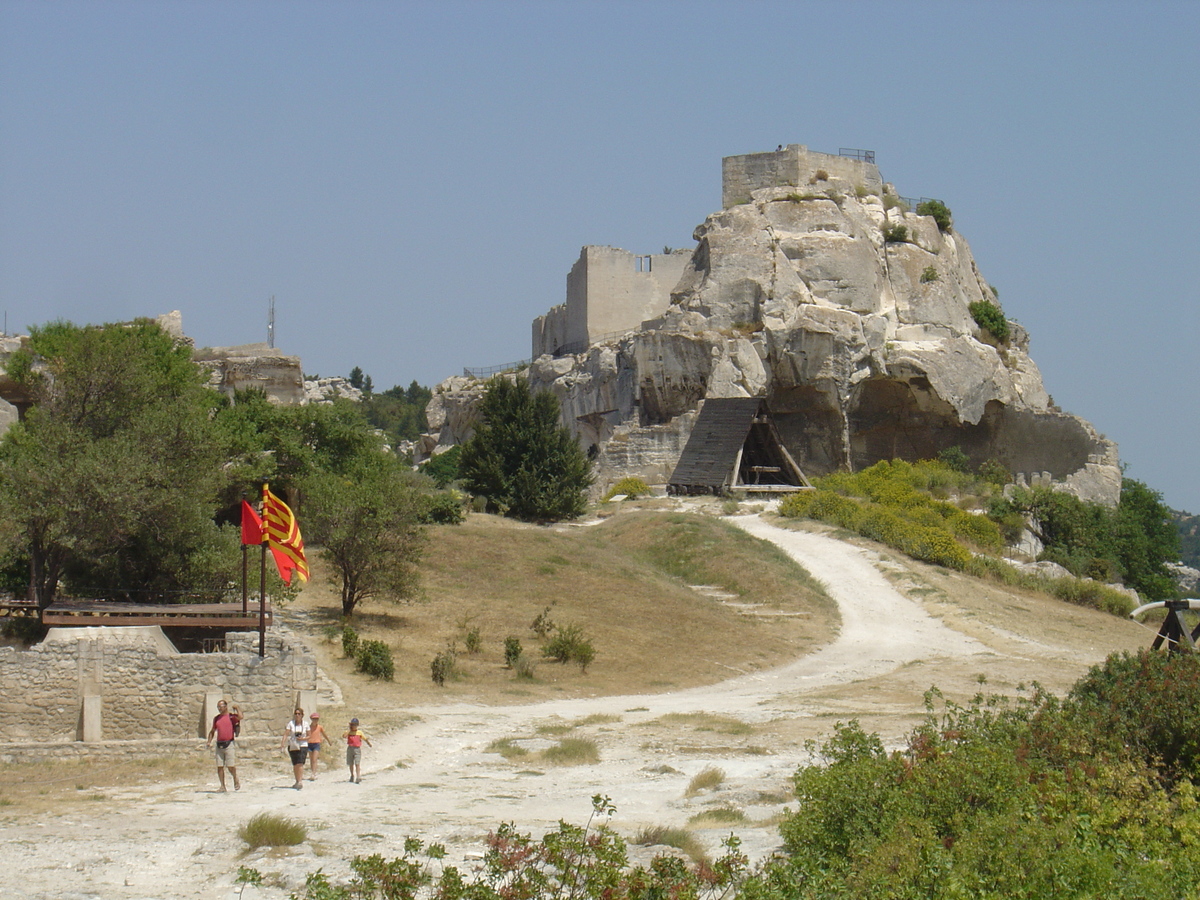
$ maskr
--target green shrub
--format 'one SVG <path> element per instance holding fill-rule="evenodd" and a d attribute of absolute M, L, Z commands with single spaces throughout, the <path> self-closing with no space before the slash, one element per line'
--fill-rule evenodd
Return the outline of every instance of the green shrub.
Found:
<path fill-rule="evenodd" d="M 1113 741 L 1117 748 L 1131 747 L 1147 765 L 1160 770 L 1170 784 L 1186 778 L 1200 785 L 1200 655 L 1142 650 L 1135 654 L 1113 654 L 1102 664 L 1094 667 L 1071 689 L 1068 710 L 1081 716 L 1089 732 Z"/>
<path fill-rule="evenodd" d="M 531 628 L 539 637 L 544 639 L 554 630 L 556 626 L 550 616 L 551 609 L 554 604 L 552 602 L 551 606 L 547 606 L 535 618 L 531 624 Z"/>
<path fill-rule="evenodd" d="M 928 283 L 938 281 L 939 277 L 937 270 L 934 266 L 930 265 L 924 268 L 920 277 L 920 283 Z"/>
<path fill-rule="evenodd" d="M 277 814 L 264 812 L 256 815 L 238 829 L 238 836 L 252 849 L 263 847 L 296 846 L 307 840 L 307 828 L 305 824 Z"/>
<path fill-rule="evenodd" d="M 438 488 L 445 488 L 459 478 L 459 462 L 462 450 L 462 445 L 456 444 L 444 452 L 433 456 L 421 466 L 421 471 L 433 479 Z"/>
<path fill-rule="evenodd" d="M 581 626 L 574 624 L 563 626 L 556 626 L 554 634 L 542 649 L 543 655 L 560 663 L 576 662 L 585 673 L 595 656 L 595 650 L 589 639 L 585 637 Z"/>
<path fill-rule="evenodd" d="M 1010 326 L 1000 307 L 991 301 L 986 299 L 969 303 L 969 311 L 977 325 L 988 332 L 998 341 L 1002 343 L 1007 342 L 1010 336 Z"/>
<path fill-rule="evenodd" d="M 482 648 L 482 641 L 480 627 L 476 627 L 467 631 L 464 640 L 464 647 L 467 653 L 473 655 L 479 653 Z"/>
<path fill-rule="evenodd" d="M 618 481 L 607 491 L 602 499 L 607 501 L 618 495 L 624 495 L 630 499 L 635 499 L 649 495 L 653 492 L 643 479 L 636 477 L 625 477 Z"/>
<path fill-rule="evenodd" d="M 886 243 L 908 242 L 908 227 L 899 223 L 894 225 L 885 225 L 883 229 L 883 236 Z"/>
<path fill-rule="evenodd" d="M 894 208 L 899 210 L 904 213 L 909 212 L 909 206 L 903 199 L 896 195 L 888 193 L 884 195 L 884 205 L 885 209 L 889 210 Z"/>
<path fill-rule="evenodd" d="M 507 668 L 513 668 L 516 662 L 522 655 L 522 646 L 520 640 L 514 636 L 510 636 L 505 638 L 504 647 L 504 652 L 505 664 Z"/>
<path fill-rule="evenodd" d="M 1013 480 L 1008 468 L 994 458 L 989 458 L 979 465 L 977 472 L 979 477 L 997 486 L 1001 487 Z"/>
<path fill-rule="evenodd" d="M 342 629 L 341 635 L 343 652 L 345 657 L 351 659 L 356 658 L 359 644 L 359 637 L 356 631 L 349 625 L 345 625 Z"/>
<path fill-rule="evenodd" d="M 358 670 L 374 678 L 379 678 L 389 681 L 394 680 L 394 663 L 390 647 L 384 641 L 365 640 L 358 643 L 356 658 L 356 666 Z"/>
<path fill-rule="evenodd" d="M 938 460 L 950 468 L 958 472 L 967 472 L 969 468 L 970 459 L 960 446 L 955 445 L 941 450 L 938 454 Z"/>
<path fill-rule="evenodd" d="M 924 216 L 931 216 L 935 221 L 940 231 L 945 232 L 951 231 L 952 217 L 949 208 L 942 202 L 938 200 L 927 200 L 917 205 L 916 214 Z"/>
<path fill-rule="evenodd" d="M 453 490 L 446 490 L 423 495 L 421 499 L 422 507 L 417 520 L 422 524 L 460 524 L 465 518 L 465 495 Z"/>
<path fill-rule="evenodd" d="M 431 663 L 431 675 L 433 682 L 439 686 L 444 686 L 446 681 L 452 678 L 456 671 L 457 653 L 451 645 L 435 655 Z"/>

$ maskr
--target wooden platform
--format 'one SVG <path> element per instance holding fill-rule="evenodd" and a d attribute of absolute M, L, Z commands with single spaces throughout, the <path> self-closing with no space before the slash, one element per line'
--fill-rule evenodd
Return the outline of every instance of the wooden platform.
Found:
<path fill-rule="evenodd" d="M 151 605 L 98 600 L 60 600 L 45 609 L 42 614 L 42 624 L 59 626 L 154 625 L 165 627 L 220 627 L 234 629 L 257 629 L 259 625 L 259 603 L 252 600 L 244 614 L 241 603 Z M 265 624 L 270 627 L 273 617 L 272 606 L 268 600 L 265 611 Z"/>
<path fill-rule="evenodd" d="M 38 612 L 38 608 L 35 602 L 24 598 L 5 597 L 0 599 L 0 616 L 14 616 L 19 615 L 36 616 Z"/>

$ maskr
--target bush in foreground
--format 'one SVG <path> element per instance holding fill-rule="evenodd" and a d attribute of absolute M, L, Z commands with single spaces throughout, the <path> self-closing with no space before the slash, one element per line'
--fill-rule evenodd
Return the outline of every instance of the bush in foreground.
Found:
<path fill-rule="evenodd" d="M 406 838 L 403 857 L 387 860 L 380 856 L 356 857 L 350 863 L 355 876 L 348 886 L 335 885 L 320 871 L 309 875 L 299 900 L 359 900 L 365 898 L 407 900 L 430 895 L 442 900 L 575 900 L 675 898 L 679 900 L 715 900 L 732 895 L 747 872 L 747 858 L 740 850 L 740 841 L 732 835 L 724 841 L 725 853 L 712 864 L 703 862 L 692 865 L 672 855 L 657 855 L 648 866 L 629 868 L 625 842 L 605 821 L 616 811 L 608 797 L 594 796 L 592 816 L 584 827 L 561 821 L 557 829 L 538 839 L 520 832 L 511 824 L 504 824 L 488 835 L 481 867 L 469 874 L 447 865 L 435 879 L 428 862 L 445 858 L 444 846 Z"/>
<path fill-rule="evenodd" d="M 1200 658 L 1151 653 L 1113 657 L 1093 668 L 1063 702 L 1040 692 L 1024 700 L 980 696 L 966 707 L 940 702 L 940 694 L 929 693 L 927 721 L 911 733 L 903 750 L 888 753 L 877 735 L 865 733 L 856 722 L 839 724 L 830 740 L 810 746 L 820 763 L 799 769 L 793 778 L 800 807 L 780 825 L 788 858 L 768 866 L 743 893 L 743 897 L 765 897 L 779 892 L 798 899 L 866 897 L 979 898 L 989 897 L 1070 898 L 1098 896 L 1152 899 L 1194 897 L 1200 871 L 1200 793 L 1196 788 L 1196 709 L 1200 709 Z"/>

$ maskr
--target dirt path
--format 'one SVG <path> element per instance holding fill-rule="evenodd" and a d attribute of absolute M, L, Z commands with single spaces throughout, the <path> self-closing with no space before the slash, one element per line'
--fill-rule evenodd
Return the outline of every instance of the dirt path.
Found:
<path fill-rule="evenodd" d="M 835 642 L 784 667 L 731 678 L 718 685 L 669 693 L 559 701 L 508 707 L 456 705 L 414 708 L 417 719 L 366 748 L 363 783 L 348 783 L 338 747 L 325 757 L 333 766 L 301 791 L 291 790 L 286 764 L 246 772 L 241 793 L 216 794 L 209 785 L 135 786 L 111 798 L 94 816 L 67 815 L 5 826 L 1 840 L 4 863 L 0 885 L 35 898 L 236 897 L 232 881 L 240 864 L 258 868 L 278 886 L 245 894 L 283 898 L 317 868 L 339 877 L 355 853 L 398 855 L 406 834 L 446 844 L 452 861 L 468 862 L 482 851 L 481 835 L 502 821 L 539 834 L 563 820 L 583 822 L 594 794 L 608 795 L 618 809 L 611 824 L 627 837 L 648 826 L 680 826 L 709 809 L 736 810 L 745 820 L 697 830 L 710 851 L 732 829 L 753 858 L 767 853 L 778 843 L 774 820 L 786 801 L 789 776 L 804 758 L 803 741 L 829 732 L 837 719 L 861 715 L 869 728 L 887 722 L 895 739 L 919 711 L 920 693 L 929 683 L 968 685 L 975 673 L 997 672 L 1002 681 L 1012 660 L 1019 657 L 1021 671 L 1078 673 L 1118 645 L 1135 645 L 1142 637 L 1108 616 L 1113 633 L 1084 648 L 1045 629 L 1020 633 L 1021 614 L 1001 619 L 1003 603 L 965 612 L 943 603 L 934 586 L 918 602 L 892 586 L 911 577 L 906 565 L 821 534 L 784 530 L 753 515 L 732 520 L 752 534 L 773 541 L 822 581 L 838 604 L 844 624 Z M 242 855 L 234 826 L 263 810 L 309 822 L 310 841 L 298 848 Z M 554 766 L 538 757 L 566 736 L 595 743 L 601 761 L 590 765 Z M 710 766 L 725 772 L 719 786 L 686 798 L 690 778 Z M 508 761 L 489 747 L 504 739 L 528 755 Z M 1096 617 L 1088 610 L 1072 610 L 1070 616 Z"/>

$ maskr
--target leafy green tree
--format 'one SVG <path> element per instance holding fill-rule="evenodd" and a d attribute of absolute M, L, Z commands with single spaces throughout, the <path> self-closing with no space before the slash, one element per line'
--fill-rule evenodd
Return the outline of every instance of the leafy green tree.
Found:
<path fill-rule="evenodd" d="M 354 388 L 362 390 L 364 383 L 364 373 L 361 367 L 355 366 L 351 371 L 348 378 L 349 384 Z"/>
<path fill-rule="evenodd" d="M 1154 600 L 1172 597 L 1176 587 L 1165 564 L 1178 560 L 1180 540 L 1169 509 L 1161 502 L 1161 495 L 1135 479 L 1123 479 L 1121 500 L 1115 510 L 1046 488 L 1036 488 L 1013 496 L 1013 507 L 1031 516 L 1037 534 L 1045 548 L 1041 557 L 1060 563 L 1077 575 L 1108 581 L 1118 578 L 1147 598 Z"/>
<path fill-rule="evenodd" d="M 1175 583 L 1166 565 L 1180 558 L 1180 538 L 1172 518 L 1171 510 L 1163 503 L 1161 494 L 1151 489 L 1145 484 L 1134 479 L 1125 478 L 1122 482 L 1122 492 L 1117 511 L 1113 536 L 1125 583 L 1151 599 L 1163 599 L 1173 596 L 1176 591 Z"/>
<path fill-rule="evenodd" d="M 489 508 L 521 520 L 550 521 L 579 516 L 586 507 L 585 491 L 592 482 L 589 460 L 570 431 L 561 425 L 558 401 L 549 392 L 533 393 L 524 379 L 511 380 L 493 377 L 479 406 L 480 421 L 472 438 L 464 444 L 459 464 L 460 476 L 468 491 L 487 497 Z"/>
<path fill-rule="evenodd" d="M 342 614 L 349 617 L 363 600 L 379 597 L 398 599 L 413 596 L 418 585 L 418 564 L 426 536 L 420 523 L 428 505 L 428 492 L 421 489 L 412 476 L 392 458 L 381 456 L 352 470 L 340 472 L 325 469 L 314 472 L 303 481 L 305 534 L 335 569 L 341 581 Z"/>
<path fill-rule="evenodd" d="M 407 389 L 398 385 L 379 393 L 367 392 L 362 401 L 362 408 L 369 422 L 375 427 L 385 432 L 393 445 L 400 440 L 414 440 L 429 429 L 425 409 L 432 396 L 431 390 L 420 385 L 414 380 Z"/>
<path fill-rule="evenodd" d="M 459 478 L 459 471 L 462 449 L 462 445 L 455 445 L 444 452 L 434 456 L 424 463 L 420 469 L 440 487 L 446 487 Z"/>
<path fill-rule="evenodd" d="M 0 441 L 0 507 L 19 536 L 19 549 L 29 566 L 28 594 L 43 607 L 52 604 L 61 579 L 76 594 L 160 601 L 177 599 L 186 592 L 221 593 L 236 565 L 236 537 L 217 528 L 213 519 L 223 481 L 224 443 L 211 418 L 219 397 L 205 386 L 206 376 L 191 360 L 190 350 L 147 319 L 132 324 L 81 327 L 60 321 L 31 331 L 28 347 L 12 357 L 7 372 L 31 392 L 36 404 Z"/>

